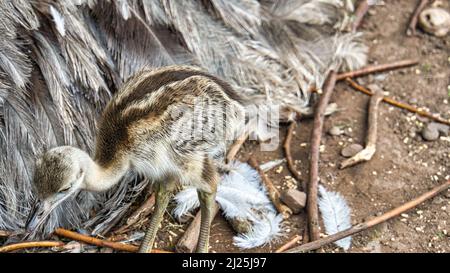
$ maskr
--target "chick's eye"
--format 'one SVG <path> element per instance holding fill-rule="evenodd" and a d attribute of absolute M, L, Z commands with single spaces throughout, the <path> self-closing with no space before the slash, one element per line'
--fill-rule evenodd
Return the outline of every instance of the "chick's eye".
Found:
<path fill-rule="evenodd" d="M 63 193 L 67 192 L 70 188 L 71 187 L 66 187 L 68 188 L 65 188 L 59 191 L 59 193 Z"/>

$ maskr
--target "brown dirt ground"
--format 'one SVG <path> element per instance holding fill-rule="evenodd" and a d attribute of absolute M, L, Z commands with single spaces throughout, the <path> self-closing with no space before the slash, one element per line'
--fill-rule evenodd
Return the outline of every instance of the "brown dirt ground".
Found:
<path fill-rule="evenodd" d="M 402 110 L 384 104 L 380 107 L 378 151 L 370 162 L 344 170 L 338 170 L 337 166 L 344 159 L 339 155 L 342 148 L 352 143 L 364 144 L 368 97 L 354 91 L 344 83 L 339 83 L 332 98 L 342 110 L 325 120 L 325 132 L 332 126 L 344 126 L 346 134 L 335 138 L 326 134 L 322 139 L 326 149 L 321 153 L 320 172 L 321 181 L 330 189 L 339 192 L 347 199 L 352 211 L 352 222 L 358 223 L 406 202 L 437 185 L 450 177 L 450 142 L 449 138 L 427 143 L 421 138 L 420 131 L 428 121 Z M 375 83 L 396 99 L 428 108 L 432 113 L 441 113 L 443 117 L 450 118 L 450 96 L 448 88 L 450 84 L 450 34 L 443 38 L 436 38 L 419 31 L 418 37 L 406 37 L 405 30 L 417 1 L 404 1 L 386 0 L 384 5 L 372 7 L 362 26 L 366 43 L 370 48 L 370 63 L 386 63 L 409 58 L 420 58 L 420 66 L 372 76 L 357 80 L 364 85 Z M 399 217 L 355 236 L 350 252 L 450 252 L 450 217 L 450 190 L 407 213 L 407 217 Z M 312 121 L 308 120 L 300 122 L 293 140 L 292 148 L 298 169 L 305 180 L 308 176 L 308 146 Z M 243 252 L 232 244 L 233 231 L 221 215 L 213 221 L 210 241 L 212 252 Z M 156 248 L 171 250 L 189 224 L 179 224 L 167 214 L 158 234 Z M 305 222 L 305 212 L 286 220 L 287 236 L 277 243 L 245 252 L 272 252 L 295 235 L 303 233 Z M 244 161 L 254 152 L 260 163 L 284 157 L 281 149 L 273 152 L 260 152 L 255 143 L 246 143 L 238 157 Z M 290 174 L 285 165 L 279 174 L 275 169 L 267 172 L 278 188 L 286 189 Z M 342 252 L 337 247 L 329 246 L 322 251 L 328 252 Z M 280 137 L 284 139 L 286 128 L 281 128 Z"/>

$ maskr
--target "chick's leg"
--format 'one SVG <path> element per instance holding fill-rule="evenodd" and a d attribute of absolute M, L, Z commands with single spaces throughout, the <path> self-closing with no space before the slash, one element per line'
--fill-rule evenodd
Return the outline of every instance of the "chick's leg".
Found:
<path fill-rule="evenodd" d="M 147 230 L 143 240 L 140 246 L 139 251 L 141 253 L 146 253 L 151 252 L 154 242 L 158 228 L 163 218 L 164 213 L 169 203 L 171 194 L 175 188 L 175 181 L 171 180 L 166 182 L 162 182 L 155 185 L 156 187 L 156 202 L 154 211 L 151 219 L 149 228 Z"/>
<path fill-rule="evenodd" d="M 204 190 L 198 190 L 198 195 L 200 203 L 201 217 L 201 221 L 199 238 L 197 248 L 197 253 L 208 253 L 209 243 L 210 228 L 214 213 L 215 200 L 217 185 L 219 177 L 216 167 L 208 160 L 208 164 L 204 164 L 203 175 L 203 179 L 208 183 L 210 187 L 210 191 Z"/>

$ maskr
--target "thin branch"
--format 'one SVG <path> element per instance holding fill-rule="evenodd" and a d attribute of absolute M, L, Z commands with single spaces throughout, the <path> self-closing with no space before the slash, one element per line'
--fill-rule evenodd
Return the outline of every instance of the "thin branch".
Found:
<path fill-rule="evenodd" d="M 347 78 L 354 78 L 376 73 L 381 72 L 403 68 L 417 65 L 420 62 L 417 60 L 403 60 L 397 62 L 386 64 L 368 66 L 359 70 L 352 71 L 338 74 L 337 79 L 337 81 L 345 80 Z"/>
<path fill-rule="evenodd" d="M 253 167 L 259 174 L 264 185 L 268 193 L 270 199 L 279 213 L 280 213 L 284 216 L 283 217 L 287 218 L 292 214 L 292 210 L 281 202 L 280 198 L 280 194 L 273 184 L 273 183 L 267 175 L 260 169 L 259 164 L 256 159 L 252 155 L 248 161 L 249 165 Z"/>
<path fill-rule="evenodd" d="M 289 170 L 297 181 L 300 182 L 302 181 L 300 175 L 295 166 L 291 151 L 291 144 L 293 136 L 293 132 L 294 133 L 297 126 L 297 124 L 295 121 L 291 121 L 289 126 L 288 129 L 284 144 L 283 145 L 284 150 L 288 168 Z"/>
<path fill-rule="evenodd" d="M 71 231 L 59 228 L 53 233 L 59 236 L 67 238 L 92 245 L 95 245 L 101 247 L 106 247 L 114 249 L 114 250 L 130 252 L 137 252 L 139 248 L 138 246 L 115 242 L 104 240 L 84 235 Z M 151 253 L 169 253 L 171 252 L 161 250 L 153 249 Z"/>
<path fill-rule="evenodd" d="M 314 124 L 311 136 L 311 143 L 309 159 L 310 157 L 310 171 L 309 173 L 310 177 L 308 187 L 307 211 L 309 228 L 310 239 L 312 241 L 318 240 L 320 236 L 319 227 L 319 219 L 317 197 L 318 193 L 319 171 L 319 159 L 320 155 L 319 151 L 323 129 L 324 117 L 324 112 L 329 102 L 336 83 L 337 75 L 335 71 L 331 71 L 328 76 L 323 88 L 323 92 L 318 103 L 315 113 Z"/>
<path fill-rule="evenodd" d="M 133 213 L 126 221 L 124 225 L 112 233 L 116 235 L 121 234 L 127 232 L 129 228 L 138 222 L 142 219 L 150 214 L 155 204 L 155 194 L 151 194 L 149 198 L 135 211 Z"/>
<path fill-rule="evenodd" d="M 327 237 L 310 243 L 304 244 L 300 246 L 287 251 L 287 253 L 295 253 L 308 251 L 315 250 L 329 244 L 344 238 L 361 232 L 375 226 L 379 224 L 387 221 L 415 207 L 432 198 L 438 194 L 446 190 L 450 187 L 450 179 L 448 181 L 438 186 L 418 197 L 400 206 L 372 219 L 354 226 L 348 229 L 334 234 Z"/>
<path fill-rule="evenodd" d="M 248 130 L 245 130 L 232 145 L 229 149 L 226 158 L 227 163 L 230 163 L 236 156 L 242 146 L 245 142 L 249 136 L 249 134 Z"/>
<path fill-rule="evenodd" d="M 366 147 L 351 158 L 347 159 L 340 164 L 340 170 L 357 164 L 363 162 L 370 161 L 376 151 L 377 136 L 378 124 L 378 110 L 380 102 L 382 101 L 384 97 L 381 91 L 378 91 L 371 97 L 368 110 L 368 131 L 366 139 Z"/>
<path fill-rule="evenodd" d="M 421 110 L 420 110 L 413 106 L 409 105 L 405 103 L 399 102 L 393 99 L 386 97 L 384 97 L 383 101 L 389 104 L 399 108 L 404 109 L 410 112 L 415 113 L 421 116 L 431 119 L 435 121 L 443 124 L 450 125 L 450 121 L 434 115 L 428 112 Z M 372 96 L 373 92 L 370 90 L 358 84 L 352 80 L 350 79 L 346 79 L 347 83 L 356 90 L 368 95 Z"/>
<path fill-rule="evenodd" d="M 416 31 L 418 19 L 420 14 L 425 7 L 429 4 L 429 0 L 420 0 L 412 16 L 409 24 L 407 30 L 406 34 L 409 36 L 414 36 L 416 35 Z"/>
<path fill-rule="evenodd" d="M 352 31 L 355 32 L 360 26 L 362 22 L 364 17 L 368 11 L 370 6 L 368 0 L 361 0 L 355 12 L 355 17 L 352 26 Z"/>
<path fill-rule="evenodd" d="M 36 242 L 23 242 L 0 247 L 0 253 L 14 251 L 22 249 L 42 247 L 48 248 L 49 247 L 59 247 L 64 245 L 64 243 L 59 241 L 38 241 Z"/>
<path fill-rule="evenodd" d="M 291 248 L 297 244 L 301 239 L 302 241 L 302 236 L 298 235 L 295 235 L 294 237 L 285 244 L 280 247 L 276 250 L 275 249 L 275 253 L 281 253 Z"/>
<path fill-rule="evenodd" d="M 12 235 L 14 233 L 10 231 L 8 231 L 0 230 L 0 237 L 8 237 Z"/>

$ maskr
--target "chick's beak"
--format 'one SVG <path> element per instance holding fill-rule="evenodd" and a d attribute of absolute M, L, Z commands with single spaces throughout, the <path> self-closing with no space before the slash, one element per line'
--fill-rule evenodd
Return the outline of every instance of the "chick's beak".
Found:
<path fill-rule="evenodd" d="M 51 213 L 51 208 L 52 206 L 50 202 L 51 201 L 45 200 L 41 201 L 37 201 L 34 205 L 27 219 L 25 228 L 26 230 L 31 232 L 35 230 L 40 225 L 44 222 L 47 216 Z"/>
<path fill-rule="evenodd" d="M 25 229 L 30 232 L 33 232 L 46 221 L 47 218 L 54 209 L 71 195 L 71 193 L 57 193 L 57 194 L 41 201 L 37 201 L 33 207 L 26 222 Z"/>

